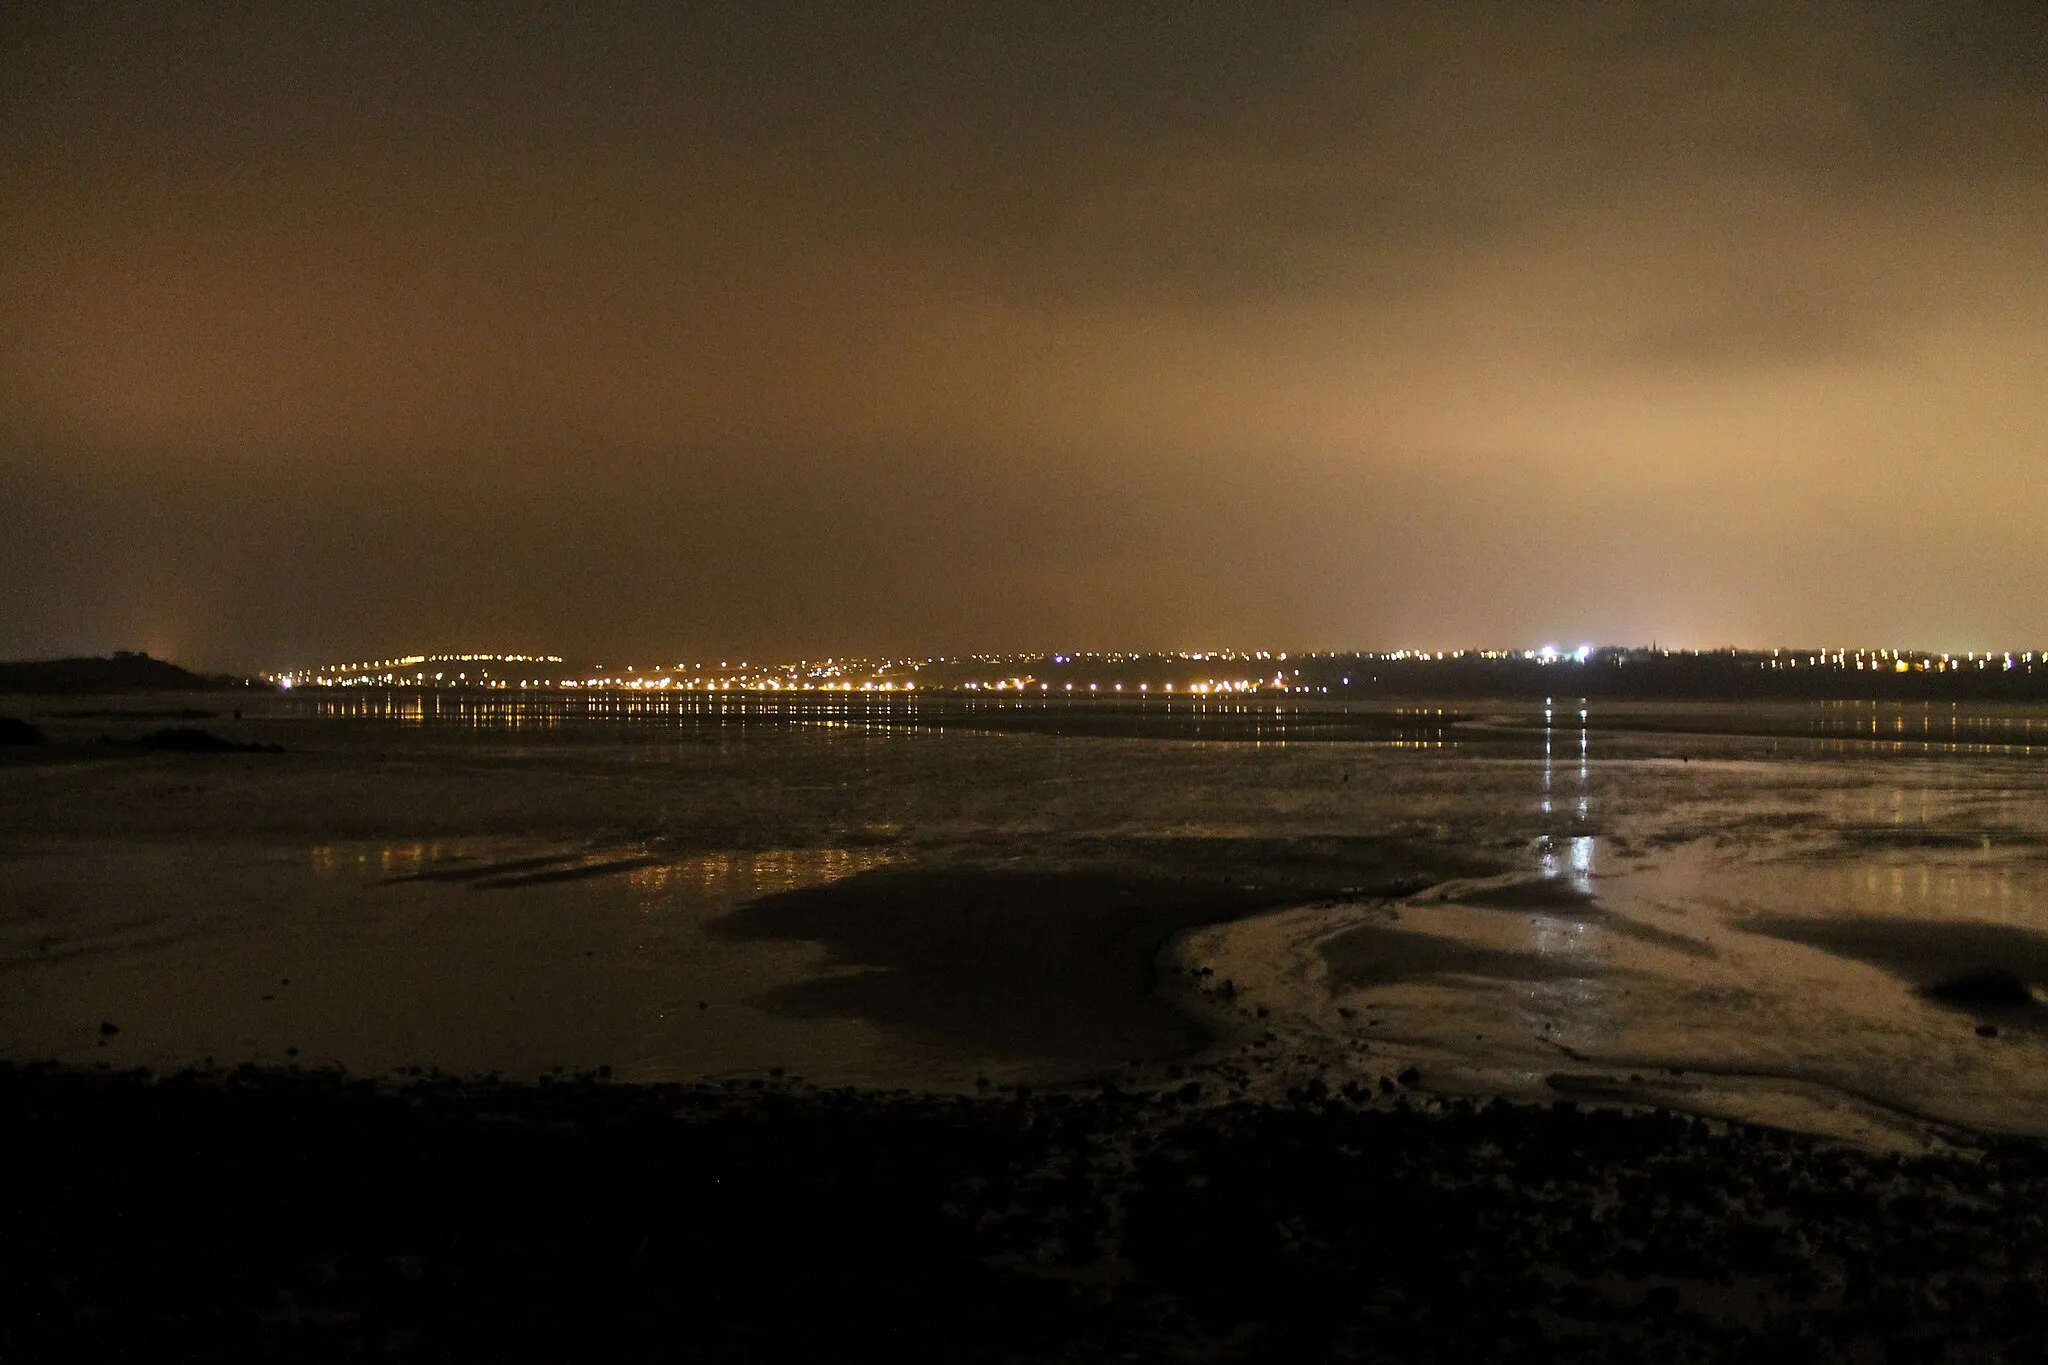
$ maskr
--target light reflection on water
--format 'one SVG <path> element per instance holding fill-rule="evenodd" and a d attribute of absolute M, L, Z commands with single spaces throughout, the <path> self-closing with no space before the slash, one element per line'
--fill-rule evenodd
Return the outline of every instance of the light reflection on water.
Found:
<path fill-rule="evenodd" d="M 850 876 L 892 862 L 895 855 L 885 848 L 806 847 L 747 851 L 724 850 L 682 855 L 653 855 L 643 849 L 585 848 L 474 843 L 470 841 L 412 841 L 368 846 L 315 845 L 309 852 L 309 865 L 316 878 L 346 878 L 367 883 L 461 877 L 464 884 L 490 886 L 489 873 L 499 868 L 618 869 L 618 882 L 650 904 L 677 892 L 721 902 L 775 893 Z M 627 867 L 632 854 L 646 861 Z"/>
<path fill-rule="evenodd" d="M 723 901 L 736 901 L 836 880 L 888 864 L 896 856 L 884 849 L 810 848 L 773 850 L 755 853 L 718 852 L 658 863 L 629 873 L 628 882 L 638 892 L 655 898 L 685 887 L 696 895 Z"/>
<path fill-rule="evenodd" d="M 996 699 L 953 695 L 884 693 L 836 694 L 537 691 L 519 695 L 479 690 L 353 689 L 345 694 L 294 694 L 268 703 L 274 714 L 327 722 L 376 721 L 415 729 L 543 732 L 664 729 L 727 736 L 778 729 L 835 730 L 880 735 L 917 731 L 933 734 L 996 732 L 1063 734 L 1092 738 L 1171 738 L 1242 743 L 1256 747 L 1305 741 L 1370 743 L 1412 751 L 1442 751 L 1461 747 L 1454 728 L 1466 717 L 1450 708 L 1329 703 L 1227 701 L 1207 696 Z"/>
<path fill-rule="evenodd" d="M 339 696 L 300 695 L 275 705 L 289 713 L 320 720 L 375 720 L 410 726 L 435 726 L 465 729 L 559 729 L 568 725 L 697 725 L 730 726 L 779 723 L 795 719 L 822 726 L 895 726 L 915 714 L 915 703 L 881 694 L 857 701 L 789 700 L 750 696 L 546 692 L 514 697 L 481 692 L 393 689 L 355 691 Z"/>

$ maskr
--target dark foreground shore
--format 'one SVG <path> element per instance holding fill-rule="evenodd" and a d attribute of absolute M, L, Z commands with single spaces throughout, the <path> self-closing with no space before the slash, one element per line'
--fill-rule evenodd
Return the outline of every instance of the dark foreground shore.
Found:
<path fill-rule="evenodd" d="M 308 1072 L 166 1077 L 0 1067 L 0 1109 L 9 1130 L 0 1357 L 25 1360 L 113 1355 L 581 1359 L 1995 1360 L 2032 1358 L 2048 1315 L 2048 1149 L 1998 1141 L 1948 1156 L 1905 1159 L 1848 1152 L 1781 1132 L 1656 1115 L 1298 1092 L 1287 1105 L 1209 1104 L 1192 1089 L 952 1098 L 820 1092 L 778 1081 L 720 1087 L 639 1087 L 588 1079 L 529 1087 L 427 1079 L 397 1089 Z"/>

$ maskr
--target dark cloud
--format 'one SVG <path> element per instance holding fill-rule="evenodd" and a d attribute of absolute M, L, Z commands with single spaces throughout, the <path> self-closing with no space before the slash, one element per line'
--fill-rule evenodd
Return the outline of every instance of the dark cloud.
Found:
<path fill-rule="evenodd" d="M 1636 334 L 1624 349 L 1624 355 L 1683 370 L 1735 367 L 1774 367 L 1858 363 L 1878 358 L 1888 333 L 1898 325 L 1895 315 L 1850 292 L 1774 284 L 1752 289 L 1737 289 L 1708 311 L 1685 315 Z"/>

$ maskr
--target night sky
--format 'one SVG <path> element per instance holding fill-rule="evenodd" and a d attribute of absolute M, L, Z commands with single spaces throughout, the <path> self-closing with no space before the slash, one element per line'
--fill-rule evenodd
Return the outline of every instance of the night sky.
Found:
<path fill-rule="evenodd" d="M 1964 3 L 1145 5 L 40 4 L 0 6 L 0 658 L 137 647 L 199 665 L 268 667 L 406 651 L 546 650 L 607 661 L 1048 648 L 1378 648 L 1600 643 L 2042 646 L 2048 608 L 2048 5 Z"/>

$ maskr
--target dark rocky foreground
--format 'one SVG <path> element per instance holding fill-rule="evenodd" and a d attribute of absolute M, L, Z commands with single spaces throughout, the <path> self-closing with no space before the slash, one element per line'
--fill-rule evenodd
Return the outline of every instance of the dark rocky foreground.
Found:
<path fill-rule="evenodd" d="M 2048 1317 L 2048 1149 L 2017 1141 L 1916 1160 L 1848 1153 L 1782 1132 L 1647 1115 L 1297 1093 L 1291 1105 L 1205 1104 L 1194 1089 L 948 1098 L 820 1093 L 800 1086 L 640 1087 L 587 1079 L 531 1087 L 425 1079 L 397 1089 L 313 1073 L 148 1076 L 0 1067 L 0 1107 L 8 1132 L 0 1359 L 197 1355 L 783 1359 L 1994 1360 L 2035 1358 Z"/>

